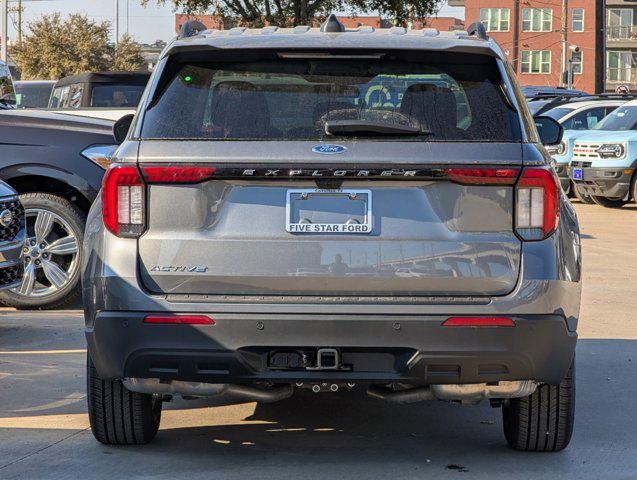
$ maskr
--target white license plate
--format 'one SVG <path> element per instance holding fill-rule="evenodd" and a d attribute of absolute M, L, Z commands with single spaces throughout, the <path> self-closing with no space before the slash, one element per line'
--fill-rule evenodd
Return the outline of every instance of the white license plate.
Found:
<path fill-rule="evenodd" d="M 582 168 L 573 168 L 573 179 L 576 180 L 583 180 L 583 172 Z"/>
<path fill-rule="evenodd" d="M 372 230 L 372 192 L 368 190 L 339 190 L 317 189 L 296 189 L 287 191 L 286 212 L 286 231 L 293 233 L 306 233 L 329 234 L 336 233 L 359 234 L 369 234 Z"/>

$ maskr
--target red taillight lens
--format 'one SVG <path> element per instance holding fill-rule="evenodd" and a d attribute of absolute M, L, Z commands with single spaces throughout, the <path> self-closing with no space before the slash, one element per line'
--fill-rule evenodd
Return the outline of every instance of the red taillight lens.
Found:
<path fill-rule="evenodd" d="M 148 315 L 143 319 L 143 323 L 156 324 L 175 324 L 198 325 L 214 325 L 215 323 L 213 319 L 205 315 L 162 315 L 159 314 L 155 315 Z"/>
<path fill-rule="evenodd" d="M 515 214 L 516 233 L 524 240 L 541 240 L 553 233 L 557 226 L 559 217 L 559 188 L 558 181 L 553 170 L 549 167 L 530 167 L 523 170 L 521 176 L 516 185 Z"/>
<path fill-rule="evenodd" d="M 106 228 L 116 235 L 123 237 L 137 237 L 143 232 L 145 223 L 145 185 L 136 166 L 118 165 L 107 170 L 103 180 L 102 198 L 103 218 Z"/>
<path fill-rule="evenodd" d="M 142 166 L 141 170 L 148 184 L 189 184 L 198 183 L 210 179 L 214 174 L 216 169 L 214 167 L 192 166 L 167 166 L 154 165 L 150 166 Z"/>
<path fill-rule="evenodd" d="M 517 168 L 479 168 L 461 167 L 459 168 L 450 168 L 446 169 L 446 173 L 451 181 L 462 184 L 481 185 L 514 185 L 521 169 Z"/>
<path fill-rule="evenodd" d="M 449 327 L 515 327 L 515 323 L 511 318 L 503 317 L 452 317 L 443 322 L 442 326 Z"/>
<path fill-rule="evenodd" d="M 116 165 L 107 171 L 103 181 L 103 216 L 105 225 L 109 231 L 121 237 L 138 237 L 144 232 L 146 219 L 145 194 L 146 184 L 192 184 L 202 182 L 212 177 L 215 172 L 215 167 L 195 166 L 166 166 L 158 165 L 142 166 L 140 171 L 136 166 Z"/>

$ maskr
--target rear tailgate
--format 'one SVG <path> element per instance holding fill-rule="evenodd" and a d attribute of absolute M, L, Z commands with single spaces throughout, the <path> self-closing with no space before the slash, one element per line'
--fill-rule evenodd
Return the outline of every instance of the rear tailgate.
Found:
<path fill-rule="evenodd" d="M 311 151 L 317 142 L 169 141 L 144 140 L 140 144 L 141 166 L 183 164 L 186 147 L 190 164 L 212 166 L 216 169 L 212 177 L 194 185 L 156 184 L 148 186 L 147 230 L 139 240 L 139 266 L 144 285 L 152 292 L 178 294 L 244 295 L 285 295 L 480 296 L 505 294 L 513 290 L 519 276 L 521 244 L 513 231 L 514 186 L 460 184 L 439 174 L 451 166 L 522 166 L 520 143 L 400 142 L 338 142 L 347 149 L 338 155 L 324 156 Z M 308 227 L 289 227 L 293 224 L 332 225 L 317 232 Z M 362 226 L 350 233 L 336 230 L 348 223 Z M 369 232 L 364 232 L 369 209 Z"/>

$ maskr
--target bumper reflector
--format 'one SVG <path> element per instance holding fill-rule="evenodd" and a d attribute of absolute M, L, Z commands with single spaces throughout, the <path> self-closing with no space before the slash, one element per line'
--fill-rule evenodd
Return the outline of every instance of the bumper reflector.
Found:
<path fill-rule="evenodd" d="M 442 326 L 451 327 L 515 327 L 515 323 L 511 318 L 503 317 L 452 317 L 443 322 Z"/>
<path fill-rule="evenodd" d="M 149 315 L 144 318 L 143 323 L 158 324 L 175 324 L 198 325 L 214 325 L 215 323 L 213 319 L 204 315 Z"/>

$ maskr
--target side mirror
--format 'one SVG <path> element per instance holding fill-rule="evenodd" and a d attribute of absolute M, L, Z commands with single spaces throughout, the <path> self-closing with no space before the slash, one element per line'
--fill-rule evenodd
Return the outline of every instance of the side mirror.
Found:
<path fill-rule="evenodd" d="M 541 143 L 546 146 L 559 144 L 562 140 L 563 134 L 563 127 L 558 122 L 551 118 L 546 116 L 538 116 L 533 118 L 537 129 Z"/>
<path fill-rule="evenodd" d="M 127 136 L 129 130 L 132 124 L 134 118 L 134 114 L 127 114 L 116 121 L 113 127 L 113 134 L 115 141 L 118 145 L 124 142 Z"/>

